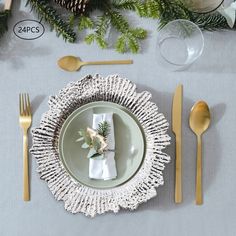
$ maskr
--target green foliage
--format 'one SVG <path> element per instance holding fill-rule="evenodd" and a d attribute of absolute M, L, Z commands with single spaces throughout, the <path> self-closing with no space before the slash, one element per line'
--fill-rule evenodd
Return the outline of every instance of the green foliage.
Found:
<path fill-rule="evenodd" d="M 117 31 L 119 31 L 123 33 L 125 33 L 129 31 L 130 30 L 129 28 L 129 24 L 127 20 L 117 11 L 109 11 L 108 13 L 110 17 L 111 21 L 111 23 Z"/>
<path fill-rule="evenodd" d="M 38 13 L 39 17 L 40 18 L 44 20 L 50 24 L 51 28 L 56 30 L 58 36 L 60 36 L 60 35 L 67 41 L 71 42 L 75 42 L 76 38 L 76 33 L 71 29 L 70 24 L 69 24 L 62 19 L 57 13 L 55 9 L 51 6 L 50 5 L 47 0 L 28 0 L 26 5 L 30 4 L 34 10 Z"/>
<path fill-rule="evenodd" d="M 76 25 L 79 33 L 80 32 L 87 29 L 92 30 L 84 39 L 87 44 L 91 44 L 95 42 L 102 48 L 107 48 L 108 46 L 107 38 L 108 30 L 111 27 L 115 28 L 118 33 L 117 39 L 111 47 L 115 47 L 116 51 L 122 53 L 129 52 L 136 53 L 140 51 L 140 42 L 147 37 L 147 33 L 144 29 L 131 27 L 127 19 L 122 15 L 121 11 L 132 11 L 137 13 L 141 17 L 147 17 L 160 20 L 158 22 L 159 29 L 169 22 L 176 19 L 186 19 L 194 22 L 203 29 L 207 30 L 230 29 L 225 18 L 217 12 L 206 14 L 198 14 L 192 12 L 186 8 L 182 0 L 90 0 L 86 5 L 86 10 L 84 15 L 80 14 L 69 13 L 68 23 L 61 19 L 54 8 L 49 4 L 49 0 L 27 0 L 38 13 L 40 18 L 45 20 L 57 31 L 58 35 L 62 35 L 64 39 L 70 42 L 74 42 L 76 38 L 76 33 L 71 29 Z M 91 18 L 91 13 L 96 9 L 100 10 L 97 17 L 93 15 L 94 18 Z M 0 21 L 0 36 L 6 29 Z"/>
<path fill-rule="evenodd" d="M 138 53 L 140 47 L 136 37 L 130 32 L 126 32 L 128 33 L 123 33 L 118 39 L 116 43 L 116 48 L 117 52 L 124 53 L 128 51 L 129 50 L 133 53 Z"/>
<path fill-rule="evenodd" d="M 85 42 L 88 44 L 90 44 L 95 41 L 97 42 L 97 43 L 102 49 L 107 48 L 107 43 L 105 39 L 105 38 L 110 21 L 109 16 L 108 18 L 107 14 L 105 14 L 103 15 L 98 17 L 98 19 L 95 28 L 95 32 L 87 35 L 85 38 Z"/>
<path fill-rule="evenodd" d="M 97 22 L 95 30 L 95 40 L 99 46 L 103 49 L 107 47 L 107 43 L 105 39 L 106 34 L 109 26 L 110 20 L 109 16 L 106 14 L 101 15 L 103 16 L 99 16 Z"/>
<path fill-rule="evenodd" d="M 4 10 L 6 11 L 0 12 L 0 37 L 2 37 L 4 33 L 8 30 L 8 27 L 7 22 L 10 15 L 10 11 L 8 10 Z"/>
<path fill-rule="evenodd" d="M 109 136 L 110 128 L 110 124 L 106 121 L 99 123 L 98 126 L 97 130 L 98 134 L 104 137 L 105 138 L 107 138 L 108 134 Z"/>
<path fill-rule="evenodd" d="M 94 23 L 91 18 L 83 15 L 81 15 L 79 19 L 78 27 L 78 31 L 82 31 L 86 29 L 93 29 L 94 27 Z"/>
<path fill-rule="evenodd" d="M 96 34 L 88 34 L 85 38 L 85 42 L 90 45 L 90 44 L 94 42 L 96 36 L 94 35 Z"/>
<path fill-rule="evenodd" d="M 185 8 L 185 7 L 181 0 L 156 0 L 158 3 L 158 9 L 160 17 L 160 22 L 159 26 L 160 28 L 162 27 L 169 22 L 173 20 L 179 19 L 183 19 L 190 20 L 190 14 L 191 14 L 189 10 Z"/>
<path fill-rule="evenodd" d="M 116 44 L 115 46 L 117 51 L 121 53 L 123 53 L 127 51 L 126 46 L 126 42 L 127 38 L 126 40 L 126 35 L 123 34 L 119 36 L 117 42 L 116 40 Z"/>
<path fill-rule="evenodd" d="M 161 12 L 159 11 L 160 7 L 160 5 L 159 1 L 153 0 L 148 0 L 144 1 L 142 5 L 138 8 L 138 12 L 141 17 L 150 17 L 155 19 L 156 18 L 160 18 Z"/>
<path fill-rule="evenodd" d="M 123 53 L 129 51 L 133 53 L 137 53 L 140 49 L 140 40 L 146 39 L 147 33 L 145 29 L 139 28 L 134 28 L 130 27 L 129 23 L 125 18 L 120 12 L 113 10 L 106 4 L 106 9 L 103 15 L 97 17 L 95 29 L 93 33 L 88 34 L 85 38 L 85 42 L 88 44 L 95 42 L 102 48 L 107 48 L 108 45 L 106 37 L 108 29 L 109 29 L 110 25 L 117 30 L 120 34 L 114 44 L 115 47 L 118 52 Z M 112 1 L 112 6 L 119 6 L 119 8 L 124 8 L 130 10 L 136 10 L 138 5 L 139 1 L 129 0 L 123 0 L 121 1 Z"/>
<path fill-rule="evenodd" d="M 132 29 L 127 32 L 123 32 L 119 37 L 116 43 L 116 50 L 121 53 L 123 53 L 129 50 L 133 53 L 137 53 L 139 50 L 139 46 L 138 39 L 142 39 L 146 38 L 147 34 L 148 33 L 144 30 L 140 28 L 134 28 L 136 29 Z"/>
<path fill-rule="evenodd" d="M 147 35 L 147 31 L 141 28 L 131 28 L 129 25 L 128 21 L 117 11 L 109 11 L 109 14 L 111 19 L 111 23 L 114 28 L 119 32 L 121 33 L 117 40 L 115 44 L 116 51 L 123 53 L 130 51 L 133 53 L 137 53 L 140 49 L 140 45 L 139 40 L 141 40 L 145 39 Z"/>
<path fill-rule="evenodd" d="M 111 3 L 112 8 L 121 10 L 127 10 L 136 11 L 138 12 L 141 7 L 142 9 L 142 5 L 141 1 L 137 0 L 112 0 Z"/>
<path fill-rule="evenodd" d="M 225 29 L 229 28 L 229 27 L 226 20 L 224 16 L 223 16 L 219 13 L 218 12 L 214 12 L 214 13 L 204 15 L 196 14 L 196 15 L 194 14 L 192 15 L 191 20 L 197 24 L 200 28 L 210 31 Z"/>
<path fill-rule="evenodd" d="M 147 36 L 147 31 L 141 28 L 137 28 L 130 30 L 130 33 L 136 37 L 136 38 L 141 39 L 145 39 Z"/>
<path fill-rule="evenodd" d="M 184 19 L 189 20 L 197 24 L 201 29 L 210 31 L 222 29 L 229 29 L 229 27 L 226 20 L 222 15 L 217 12 L 215 12 L 207 14 L 200 14 L 194 13 L 187 9 L 184 4 L 183 1 L 179 0 L 147 0 L 143 2 L 144 8 L 142 16 L 146 17 L 159 18 L 160 22 L 159 24 L 159 28 L 162 28 L 164 25 L 173 20 L 180 19 Z M 150 7 L 148 7 L 149 5 L 150 3 Z"/>
<path fill-rule="evenodd" d="M 69 16 L 69 24 L 70 28 L 73 28 L 75 23 L 75 16 L 76 15 L 72 14 Z"/>

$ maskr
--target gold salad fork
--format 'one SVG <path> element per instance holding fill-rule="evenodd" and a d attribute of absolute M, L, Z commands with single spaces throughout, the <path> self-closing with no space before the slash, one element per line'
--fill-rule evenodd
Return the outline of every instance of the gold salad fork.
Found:
<path fill-rule="evenodd" d="M 28 156 L 28 131 L 31 125 L 32 121 L 32 115 L 31 111 L 29 95 L 27 94 L 20 94 L 19 97 L 19 107 L 20 111 L 19 122 L 21 127 L 23 131 L 23 199 L 24 201 L 28 201 L 30 200 L 29 187 L 29 175 Z"/>

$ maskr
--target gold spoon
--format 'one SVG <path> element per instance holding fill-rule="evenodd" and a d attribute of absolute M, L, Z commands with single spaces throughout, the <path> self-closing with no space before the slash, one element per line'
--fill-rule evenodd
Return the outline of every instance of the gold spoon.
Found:
<path fill-rule="evenodd" d="M 67 71 L 73 72 L 79 70 L 82 66 L 87 65 L 105 65 L 122 64 L 131 64 L 134 62 L 131 60 L 119 60 L 103 61 L 85 62 L 81 61 L 78 57 L 72 56 L 67 56 L 60 58 L 58 61 L 58 66 L 63 69 Z"/>
<path fill-rule="evenodd" d="M 200 101 L 196 103 L 195 103 L 191 110 L 189 119 L 189 123 L 190 127 L 197 137 L 197 163 L 196 184 L 196 204 L 200 206 L 203 202 L 202 197 L 202 138 L 201 138 L 203 133 L 207 130 L 210 124 L 211 117 L 210 116 L 210 111 L 208 106 L 204 101 Z"/>

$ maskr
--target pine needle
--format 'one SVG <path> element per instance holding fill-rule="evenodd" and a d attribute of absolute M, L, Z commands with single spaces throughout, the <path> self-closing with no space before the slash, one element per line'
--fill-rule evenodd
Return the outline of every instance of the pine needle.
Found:
<path fill-rule="evenodd" d="M 109 136 L 110 128 L 110 124 L 106 121 L 99 123 L 98 126 L 97 130 L 98 134 L 104 137 L 105 138 L 107 138 L 108 134 Z"/>
<path fill-rule="evenodd" d="M 0 12 L 0 36 L 1 38 L 8 29 L 8 19 L 10 15 L 10 10 L 6 10 L 2 12 Z"/>
<path fill-rule="evenodd" d="M 30 4 L 34 10 L 38 13 L 39 17 L 43 19 L 50 24 L 51 28 L 56 30 L 58 36 L 60 35 L 66 40 L 64 41 L 75 42 L 76 38 L 76 34 L 71 28 L 70 24 L 66 22 L 59 16 L 54 8 L 50 6 L 47 0 L 28 0 L 26 5 Z"/>

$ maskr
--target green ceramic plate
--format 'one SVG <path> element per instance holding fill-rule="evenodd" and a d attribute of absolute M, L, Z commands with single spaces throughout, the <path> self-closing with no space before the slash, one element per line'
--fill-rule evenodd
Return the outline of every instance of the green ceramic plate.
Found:
<path fill-rule="evenodd" d="M 88 186 L 96 188 L 111 188 L 123 184 L 135 174 L 141 165 L 145 153 L 145 142 L 143 132 L 135 117 L 128 110 L 121 106 L 114 103 L 106 102 L 94 102 L 85 105 L 79 108 L 72 113 L 65 122 L 62 127 L 59 139 L 59 151 L 60 157 L 65 168 L 72 177 L 81 183 Z M 76 141 L 79 137 L 78 131 L 92 126 L 92 118 L 94 113 L 110 113 L 113 112 L 115 138 L 116 152 L 115 156 L 117 171 L 117 178 L 113 180 L 98 180 L 90 179 L 88 175 L 89 159 L 86 157 L 88 150 L 81 148 L 81 143 Z"/>

